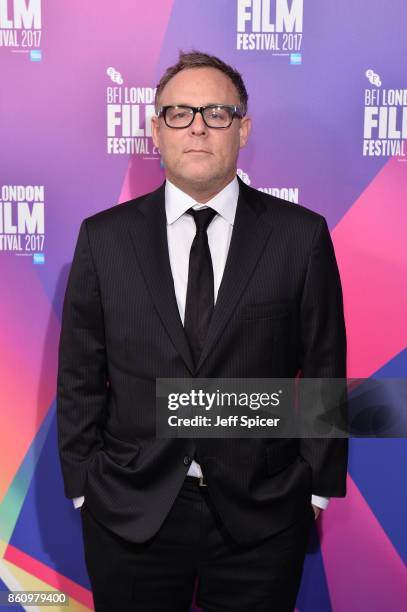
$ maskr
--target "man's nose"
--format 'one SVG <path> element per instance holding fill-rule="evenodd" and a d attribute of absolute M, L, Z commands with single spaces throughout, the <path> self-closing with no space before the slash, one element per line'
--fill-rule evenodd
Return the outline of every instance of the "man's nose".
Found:
<path fill-rule="evenodd" d="M 203 120 L 202 114 L 198 112 L 195 115 L 194 119 L 190 127 L 191 132 L 195 135 L 201 135 L 206 133 L 207 129 L 207 127 Z"/>

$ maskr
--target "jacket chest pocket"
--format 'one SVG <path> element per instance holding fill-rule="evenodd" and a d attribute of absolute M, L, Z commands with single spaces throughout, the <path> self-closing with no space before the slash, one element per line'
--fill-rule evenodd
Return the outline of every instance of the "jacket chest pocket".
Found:
<path fill-rule="evenodd" d="M 290 311 L 288 302 L 276 302 L 268 301 L 254 304 L 247 304 L 242 308 L 241 315 L 244 320 L 255 320 L 264 319 L 283 320 L 289 317 Z"/>

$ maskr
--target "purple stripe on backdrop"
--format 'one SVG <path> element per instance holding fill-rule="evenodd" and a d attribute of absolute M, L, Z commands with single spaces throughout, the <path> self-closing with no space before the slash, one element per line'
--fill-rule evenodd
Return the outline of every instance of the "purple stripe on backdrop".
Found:
<path fill-rule="evenodd" d="M 1 52 L 3 86 L 0 116 L 8 118 L 0 123 L 0 141 L 7 144 L 7 154 L 1 162 L 0 184 L 44 184 L 46 188 L 46 266 L 33 267 L 33 274 L 38 274 L 50 301 L 54 301 L 54 293 L 62 266 L 71 261 L 80 222 L 85 216 L 117 204 L 128 160 L 126 155 L 109 156 L 106 152 L 106 87 L 110 83 L 105 71 L 110 65 L 121 71 L 129 86 L 154 86 L 152 80 L 173 0 L 160 0 L 158 11 L 155 3 L 143 3 L 142 11 L 130 0 L 123 0 L 119 5 L 106 0 L 93 3 L 63 0 L 57 3 L 43 2 L 43 62 L 30 62 L 26 55 Z M 57 296 L 58 315 L 61 296 Z"/>
<path fill-rule="evenodd" d="M 300 186 L 300 202 L 326 216 L 332 229 L 387 160 L 383 158 L 363 158 L 362 152 L 364 88 L 370 86 L 364 74 L 371 67 L 381 74 L 386 87 L 402 87 L 399 59 L 407 55 L 407 41 L 404 30 L 405 3 L 401 0 L 386 4 L 380 0 L 372 0 L 367 8 L 365 3 L 354 3 L 346 11 L 342 3 L 304 2 L 303 62 L 301 66 L 290 66 L 288 57 L 272 57 L 270 52 L 244 52 L 236 50 L 236 28 L 237 2 L 225 0 L 198 3 L 187 0 L 176 0 L 159 60 L 159 72 L 176 59 L 179 49 L 188 50 L 195 48 L 218 55 L 235 66 L 242 72 L 248 87 L 250 112 L 254 120 L 254 128 L 249 146 L 242 153 L 239 164 L 249 175 L 254 186 Z"/>

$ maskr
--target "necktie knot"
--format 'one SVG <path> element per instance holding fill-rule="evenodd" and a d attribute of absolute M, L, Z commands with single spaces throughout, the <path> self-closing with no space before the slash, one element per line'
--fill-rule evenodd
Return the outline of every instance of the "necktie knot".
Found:
<path fill-rule="evenodd" d="M 207 229 L 212 220 L 217 213 L 216 211 L 209 207 L 207 208 L 198 210 L 194 210 L 193 208 L 188 209 L 187 213 L 193 216 L 195 222 L 196 228 L 198 233 L 206 232 Z"/>

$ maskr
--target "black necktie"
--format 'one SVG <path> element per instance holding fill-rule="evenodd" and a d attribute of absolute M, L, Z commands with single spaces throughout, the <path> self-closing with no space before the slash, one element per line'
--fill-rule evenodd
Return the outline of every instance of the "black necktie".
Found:
<path fill-rule="evenodd" d="M 214 281 L 213 270 L 207 235 L 207 229 L 214 216 L 218 213 L 214 209 L 208 208 L 197 210 L 190 208 L 187 212 L 194 217 L 196 228 L 196 233 L 190 250 L 188 280 L 184 322 L 184 328 L 197 366 L 207 333 L 214 306 Z"/>

